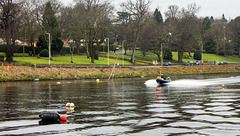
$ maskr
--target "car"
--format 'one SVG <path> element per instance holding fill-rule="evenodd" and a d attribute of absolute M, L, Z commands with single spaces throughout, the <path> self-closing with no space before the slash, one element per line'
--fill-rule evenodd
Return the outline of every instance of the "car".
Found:
<path fill-rule="evenodd" d="M 171 62 L 167 62 L 163 64 L 165 65 L 163 66 L 168 66 L 172 65 Z"/>
<path fill-rule="evenodd" d="M 193 63 L 195 65 L 203 65 L 203 61 L 198 60 Z M 201 64 L 201 62 L 202 62 L 202 63 Z"/>
<path fill-rule="evenodd" d="M 193 62 L 191 61 L 189 61 L 185 63 L 185 66 L 189 66 L 193 65 Z"/>
<path fill-rule="evenodd" d="M 227 61 L 223 61 L 219 63 L 217 64 L 219 65 L 227 65 L 229 63 Z"/>

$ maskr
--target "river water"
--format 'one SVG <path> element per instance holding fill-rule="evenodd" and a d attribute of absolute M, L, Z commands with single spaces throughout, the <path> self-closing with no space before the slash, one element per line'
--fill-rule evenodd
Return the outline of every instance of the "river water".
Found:
<path fill-rule="evenodd" d="M 166 86 L 158 86 L 154 79 L 149 79 L 145 78 L 139 79 L 117 79 L 109 81 L 101 81 L 98 83 L 92 80 L 88 81 L 53 81 L 0 83 L 0 135 L 33 135 L 74 136 L 78 135 L 83 136 L 148 136 L 176 135 L 193 136 L 202 136 L 206 135 L 221 136 L 231 136 L 240 135 L 240 75 L 209 75 L 207 76 L 192 76 L 172 77 L 172 82 Z M 51 111 L 56 111 L 62 115 L 67 115 L 67 121 L 57 122 L 53 124 L 43 124 L 38 116 L 41 112 L 46 110 Z M 66 108 L 65 105 L 68 101 L 75 104 L 75 108 Z M 226 88 L 221 88 L 223 83 Z"/>

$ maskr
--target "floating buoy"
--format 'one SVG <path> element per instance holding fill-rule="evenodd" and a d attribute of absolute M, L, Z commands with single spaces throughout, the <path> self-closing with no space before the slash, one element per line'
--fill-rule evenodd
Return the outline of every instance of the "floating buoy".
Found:
<path fill-rule="evenodd" d="M 75 107 L 75 104 L 74 103 L 70 103 L 70 107 Z"/>
<path fill-rule="evenodd" d="M 224 88 L 225 88 L 225 85 L 223 83 L 221 87 Z"/>
<path fill-rule="evenodd" d="M 96 78 L 96 82 L 99 82 L 101 80 L 97 79 Z"/>
<path fill-rule="evenodd" d="M 58 121 L 60 119 L 60 115 L 55 111 L 43 111 L 39 116 L 42 120 L 43 121 L 47 122 L 50 121 Z"/>
<path fill-rule="evenodd" d="M 70 103 L 68 102 L 66 105 L 66 107 L 70 107 Z"/>
<path fill-rule="evenodd" d="M 73 103 L 69 103 L 69 101 L 66 105 L 66 107 L 75 107 L 75 104 Z"/>
<path fill-rule="evenodd" d="M 64 115 L 62 115 L 60 119 L 62 120 L 60 121 L 66 121 L 67 119 L 68 118 Z"/>
<path fill-rule="evenodd" d="M 34 79 L 35 82 L 38 82 L 40 80 L 38 79 Z"/>

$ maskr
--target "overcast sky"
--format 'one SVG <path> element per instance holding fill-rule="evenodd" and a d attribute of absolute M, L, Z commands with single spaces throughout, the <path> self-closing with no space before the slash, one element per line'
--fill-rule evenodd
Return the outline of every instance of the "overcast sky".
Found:
<path fill-rule="evenodd" d="M 188 5 L 192 3 L 196 3 L 198 7 L 199 5 L 201 8 L 197 15 L 200 17 L 212 16 L 216 19 L 217 18 L 221 18 L 222 14 L 224 14 L 227 20 L 237 18 L 235 17 L 240 16 L 240 0 L 150 0 L 152 1 L 151 6 L 151 11 L 153 11 L 157 8 L 160 10 L 162 14 L 168 10 L 168 6 L 171 5 L 176 5 L 180 7 L 178 8 L 187 8 Z M 122 3 L 128 1 L 126 0 L 109 0 L 112 1 L 112 4 L 115 5 L 117 9 L 121 9 L 117 7 Z M 74 0 L 61 0 L 65 5 L 69 4 Z"/>

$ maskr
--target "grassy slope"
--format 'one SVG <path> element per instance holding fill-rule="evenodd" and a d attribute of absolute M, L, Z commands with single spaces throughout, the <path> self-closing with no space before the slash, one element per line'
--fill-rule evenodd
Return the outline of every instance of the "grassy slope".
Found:
<path fill-rule="evenodd" d="M 86 57 L 87 56 L 80 56 L 74 55 L 73 59 L 74 63 L 71 63 L 71 56 L 69 55 L 65 55 L 67 56 L 55 56 L 51 62 L 51 64 L 92 64 L 91 61 L 91 59 Z M 240 58 L 231 56 L 224 57 L 213 54 L 209 54 L 205 53 L 203 56 L 203 60 L 206 61 L 211 61 L 215 60 L 220 62 L 221 61 L 227 61 L 230 63 L 240 63 Z M 39 59 L 35 57 L 14 57 L 14 61 L 16 61 L 16 63 L 25 64 L 25 63 L 36 64 L 48 64 L 49 62 L 48 58 L 46 57 L 42 57 Z M 136 60 L 144 61 L 150 63 L 152 63 L 153 60 L 157 60 L 158 59 L 156 55 L 149 52 L 147 53 L 145 57 L 144 58 L 140 51 L 137 51 L 135 57 Z M 95 60 L 95 63 L 93 64 L 104 64 L 104 65 L 108 64 L 108 60 L 107 58 L 99 57 L 99 60 Z M 177 52 L 173 52 L 173 59 L 171 62 L 174 64 L 176 64 L 178 58 L 177 57 Z M 183 63 L 187 62 L 188 61 L 196 61 L 192 58 L 188 59 L 183 59 Z M 122 58 L 122 55 L 120 54 L 112 54 L 109 56 L 112 56 Z M 124 55 L 124 58 L 128 59 L 131 58 L 131 53 L 126 54 L 128 55 Z M 110 59 L 110 65 L 115 64 L 113 63 L 117 60 L 115 59 Z M 124 64 L 127 65 L 133 65 L 128 61 L 124 61 Z M 122 60 L 118 59 L 117 62 L 118 63 L 121 65 L 122 64 Z M 137 62 L 136 65 L 147 65 L 145 64 L 144 64 Z M 0 53 L 0 55 L 4 55 L 4 53 Z M 168 61 L 169 60 L 164 60 L 164 62 Z"/>

